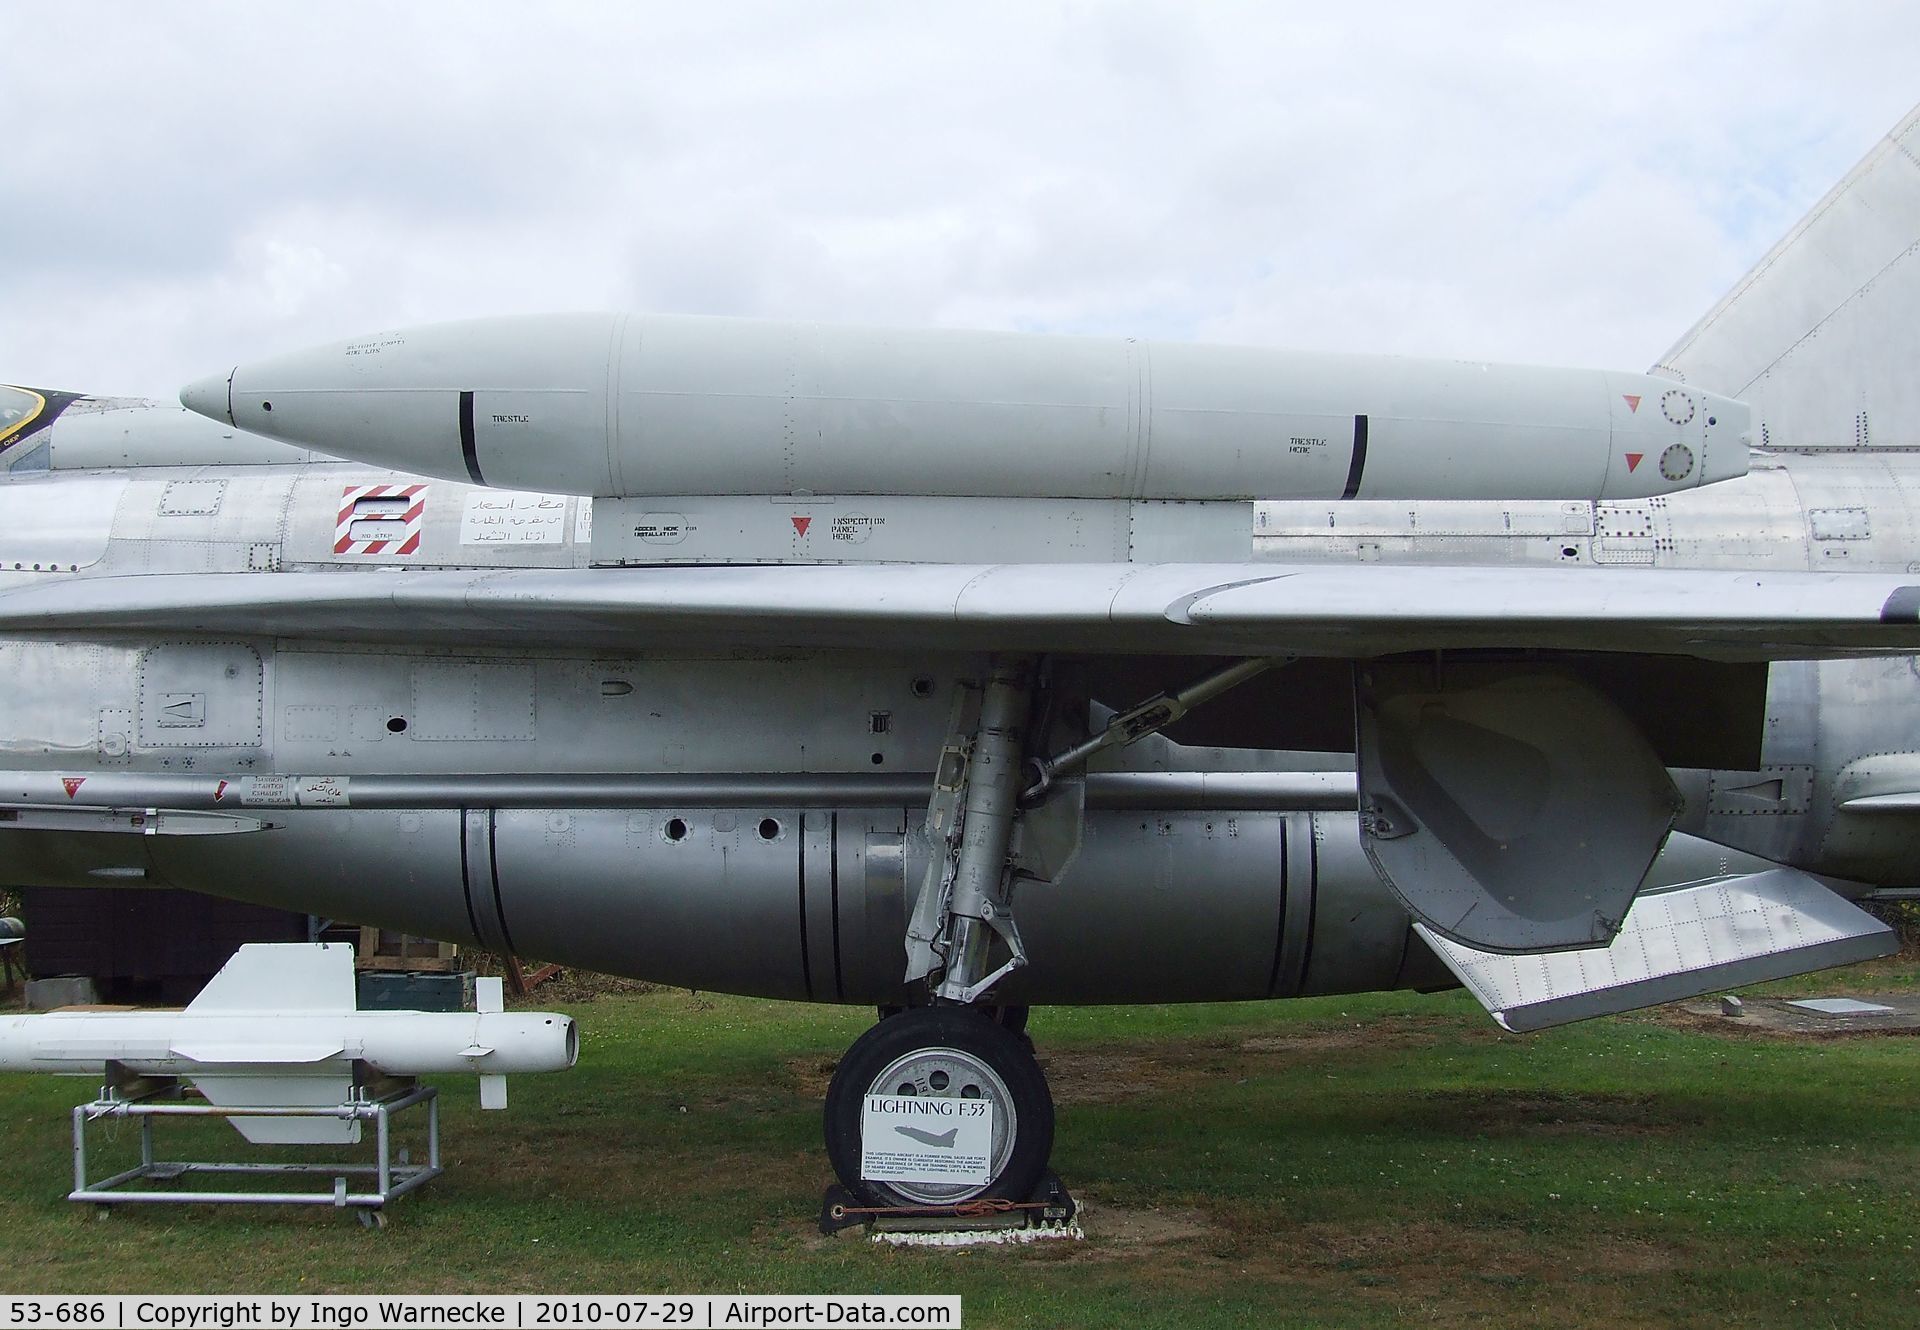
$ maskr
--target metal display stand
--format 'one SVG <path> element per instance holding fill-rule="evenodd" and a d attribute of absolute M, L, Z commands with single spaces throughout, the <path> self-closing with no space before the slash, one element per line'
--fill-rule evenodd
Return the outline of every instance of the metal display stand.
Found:
<path fill-rule="evenodd" d="M 383 1207 L 441 1174 L 438 1088 L 408 1083 L 389 1085 L 381 1096 L 357 1089 L 349 1100 L 333 1107 L 228 1107 L 154 1101 L 179 1089 L 177 1080 L 155 1078 L 139 1085 L 103 1086 L 100 1098 L 72 1110 L 74 1186 L 68 1200 L 98 1205 L 103 1216 L 120 1203 L 323 1205 L 355 1210 L 361 1222 L 368 1227 L 384 1227 Z M 154 1121 L 163 1117 L 328 1117 L 375 1123 L 375 1162 L 363 1164 L 163 1161 L 156 1157 Z M 140 1123 L 140 1164 L 95 1182 L 88 1182 L 87 1124 L 103 1119 L 130 1119 Z M 196 1175 L 264 1177 L 316 1177 L 332 1180 L 328 1190 L 270 1191 L 209 1191 L 136 1186 L 143 1183 L 167 1184 Z M 398 1162 L 393 1160 L 391 1120 L 396 1113 L 423 1103 L 428 1107 L 428 1160 L 412 1165 L 403 1151 Z M 373 1190 L 351 1191 L 348 1179 L 372 1177 Z"/>

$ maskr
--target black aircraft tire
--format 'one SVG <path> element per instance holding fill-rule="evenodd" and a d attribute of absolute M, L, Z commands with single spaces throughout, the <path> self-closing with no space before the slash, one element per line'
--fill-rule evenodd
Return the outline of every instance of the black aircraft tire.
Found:
<path fill-rule="evenodd" d="M 824 1135 L 829 1159 L 842 1186 L 869 1205 L 893 1206 L 951 1204 L 982 1197 L 1026 1200 L 1048 1166 L 1054 1134 L 1054 1109 L 1050 1090 L 1028 1042 L 981 1012 L 963 1007 L 926 1007 L 906 1010 L 871 1027 L 846 1051 L 830 1082 L 824 1108 Z M 861 1128 L 865 1099 L 869 1093 L 893 1093 L 908 1085 L 917 1085 L 915 1092 L 994 1100 L 996 1116 L 993 1177 L 985 1186 L 962 1184 L 943 1186 L 863 1180 L 860 1176 L 862 1148 Z M 945 1073 L 946 1083 L 937 1089 L 931 1087 L 932 1073 Z"/>

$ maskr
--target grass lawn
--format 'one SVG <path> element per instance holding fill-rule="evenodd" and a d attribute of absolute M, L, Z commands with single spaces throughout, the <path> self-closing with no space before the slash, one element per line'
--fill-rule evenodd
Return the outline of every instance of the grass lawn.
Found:
<path fill-rule="evenodd" d="M 1920 1326 L 1920 1037 L 1801 1039 L 1724 1032 L 1650 1012 L 1529 1036 L 1503 1035 L 1465 995 L 1390 995 L 1227 1006 L 1040 1010 L 1030 1028 L 1052 1075 L 1060 1111 L 1055 1166 L 1088 1207 L 1088 1241 L 973 1251 L 894 1250 L 816 1235 L 813 1218 L 829 1174 L 818 1140 L 819 1099 L 836 1056 L 871 1019 L 862 1011 L 662 992 L 582 1003 L 583 1061 L 571 1074 L 515 1078 L 507 1114 L 481 1114 L 472 1078 L 442 1080 L 448 1175 L 395 1206 L 386 1232 L 372 1232 L 329 1210 L 130 1209 L 102 1222 L 68 1201 L 68 1114 L 88 1086 L 56 1077 L 0 1076 L 0 1287 L 19 1292 L 724 1292 L 960 1292 L 968 1326 L 1506 1325 L 1601 1326 Z M 1920 967 L 1911 957 L 1776 986 L 1832 994 L 1914 989 Z M 163 1155 L 222 1159 L 246 1153 L 226 1127 L 162 1123 Z M 95 1170 L 127 1155 L 134 1133 L 125 1127 Z"/>

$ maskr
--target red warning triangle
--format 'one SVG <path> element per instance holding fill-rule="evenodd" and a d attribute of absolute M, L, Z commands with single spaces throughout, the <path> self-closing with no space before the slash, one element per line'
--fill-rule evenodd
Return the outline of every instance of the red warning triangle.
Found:
<path fill-rule="evenodd" d="M 1625 456 L 1630 474 L 1636 470 L 1645 455 L 1642 453 L 1626 453 Z"/>
<path fill-rule="evenodd" d="M 61 777 L 61 782 L 69 799 L 76 797 L 78 791 L 84 783 L 86 778 Z"/>
<path fill-rule="evenodd" d="M 796 516 L 790 518 L 797 535 L 806 536 L 812 520 L 811 516 Z"/>
<path fill-rule="evenodd" d="M 1642 399 L 1642 395 L 1623 394 L 1623 398 L 1628 405 L 1631 413 L 1636 413 Z"/>

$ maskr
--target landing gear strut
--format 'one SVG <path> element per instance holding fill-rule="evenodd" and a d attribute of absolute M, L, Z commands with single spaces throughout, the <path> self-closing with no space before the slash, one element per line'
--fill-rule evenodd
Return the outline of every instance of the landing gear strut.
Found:
<path fill-rule="evenodd" d="M 1265 659 L 1236 662 L 1173 694 L 1157 697 L 1117 716 L 1091 739 L 1080 728 L 1052 758 L 1032 754 L 1049 736 L 1030 737 L 1040 670 L 1031 658 L 996 657 L 984 685 L 963 687 L 937 769 L 926 821 L 930 855 L 907 925 L 905 982 L 935 1005 L 881 1011 L 882 1020 L 853 1044 L 831 1080 L 824 1111 L 829 1158 L 844 1190 L 867 1207 L 936 1208 L 992 1200 L 1027 1203 L 1045 1174 L 1054 1134 L 1053 1098 L 1024 1031 L 1025 1008 L 993 1006 L 1001 983 L 1028 963 L 1014 915 L 1015 885 L 1057 877 L 1078 847 L 1084 808 L 1073 796 L 1074 777 L 1096 753 L 1154 734 L 1203 702 L 1283 662 Z M 939 1151 L 959 1148 L 959 1137 L 937 1130 L 951 1122 L 978 1120 L 978 1113 L 937 1110 L 915 1119 L 930 1129 L 896 1127 L 928 1153 L 906 1165 L 889 1165 L 886 1179 L 863 1177 L 863 1128 L 873 1096 L 985 1102 L 992 1117 L 984 1183 L 975 1171 L 962 1181 L 940 1176 Z M 968 1147 L 978 1159 L 978 1135 Z"/>
<path fill-rule="evenodd" d="M 991 1004 L 994 987 L 1027 961 L 1013 917 L 1014 835 L 1023 790 L 1028 727 L 1034 699 L 1035 663 L 1022 657 L 996 660 L 984 687 L 964 692 L 940 761 L 927 819 L 932 855 L 908 924 L 906 980 L 929 991 L 935 1004 L 887 1016 L 852 1046 L 830 1083 L 824 1114 L 828 1153 L 843 1187 L 871 1206 L 938 1207 L 990 1197 L 1025 1202 L 1045 1171 L 1053 1139 L 1053 1105 L 1047 1082 L 1022 1031 L 1024 1011 L 1011 1023 Z M 987 1182 L 862 1178 L 862 1124 L 869 1095 L 984 1101 L 993 1124 Z"/>

